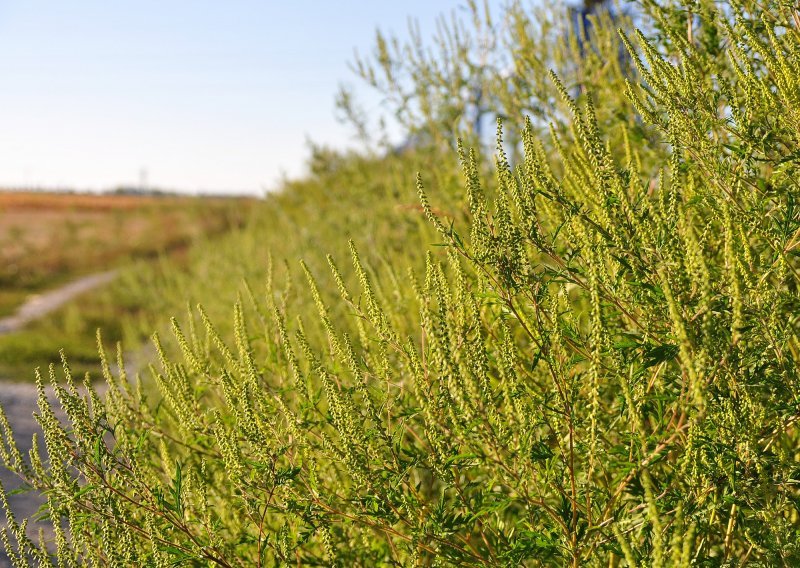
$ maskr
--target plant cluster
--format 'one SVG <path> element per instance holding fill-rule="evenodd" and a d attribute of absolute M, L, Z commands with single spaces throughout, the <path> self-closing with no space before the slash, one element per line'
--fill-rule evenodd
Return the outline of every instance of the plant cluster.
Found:
<path fill-rule="evenodd" d="M 766 0 L 645 2 L 638 7 L 637 31 L 625 27 L 615 36 L 609 15 L 595 17 L 581 44 L 561 32 L 537 40 L 525 9 L 509 8 L 518 65 L 553 65 L 546 91 L 505 90 L 512 120 L 537 104 L 548 110 L 515 128 L 511 144 L 499 125 L 492 177 L 479 146 L 457 145 L 460 174 L 444 159 L 449 150 L 438 144 L 376 159 L 316 150 L 309 179 L 291 183 L 269 202 L 263 221 L 198 254 L 192 274 L 165 276 L 162 295 L 194 306 L 168 332 L 153 335 L 158 360 L 133 381 L 127 376 L 120 346 L 113 367 L 98 337 L 107 390 L 101 397 L 88 379 L 79 387 L 64 359 L 64 386 L 52 367 L 49 380 L 70 420 L 58 422 L 39 378 L 44 451 L 20 456 L 6 420 L 2 459 L 48 499 L 59 565 L 341 565 L 791 566 L 800 563 L 799 303 L 800 13 L 791 3 Z M 35 544 L 7 508 L 6 550 L 16 565 L 49 564 L 53 551 Z M 422 165 L 416 185 L 419 206 L 410 200 L 407 171 Z M 430 106 L 422 124 L 434 131 L 441 115 Z M 419 94 L 434 80 L 421 73 L 411 77 Z M 379 41 L 379 63 L 391 72 L 387 46 Z M 520 72 L 534 86 L 544 78 Z M 305 257 L 298 266 L 279 260 Z M 570 62 L 552 55 L 573 52 Z"/>

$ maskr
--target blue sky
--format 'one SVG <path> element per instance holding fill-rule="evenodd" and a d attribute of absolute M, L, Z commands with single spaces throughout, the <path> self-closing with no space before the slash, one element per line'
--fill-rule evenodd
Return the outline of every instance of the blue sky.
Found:
<path fill-rule="evenodd" d="M 409 15 L 418 19 L 424 30 L 431 30 L 437 16 L 463 5 L 457 0 L 352 1 L 140 0 L 1 0 L 0 5 L 0 186 L 68 187 L 95 190 L 139 183 L 141 169 L 146 169 L 148 185 L 194 192 L 201 190 L 260 193 L 277 185 L 282 174 L 300 175 L 307 151 L 306 138 L 340 147 L 351 142 L 350 130 L 335 120 L 334 97 L 340 83 L 351 83 L 368 108 L 379 103 L 347 68 L 356 48 L 363 54 L 372 48 L 375 27 L 405 35 Z"/>

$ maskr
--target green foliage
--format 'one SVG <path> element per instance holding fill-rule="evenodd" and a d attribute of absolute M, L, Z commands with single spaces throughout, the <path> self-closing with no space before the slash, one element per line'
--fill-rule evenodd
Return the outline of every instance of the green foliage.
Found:
<path fill-rule="evenodd" d="M 41 388 L 40 415 L 47 454 L 24 461 L 6 431 L 1 453 L 6 465 L 47 496 L 60 565 L 386 565 L 788 566 L 800 564 L 798 309 L 800 222 L 797 205 L 800 134 L 800 15 L 789 3 L 736 1 L 723 6 L 702 1 L 642 3 L 642 33 L 622 32 L 634 68 L 625 72 L 615 55 L 604 86 L 587 80 L 576 94 L 560 73 L 550 73 L 549 134 L 537 120 L 520 121 L 520 160 L 509 160 L 501 126 L 492 178 L 479 152 L 459 143 L 462 194 L 448 151 L 436 146 L 378 159 L 315 151 L 311 175 L 269 199 L 263 219 L 212 247 L 198 250 L 187 276 L 165 271 L 158 289 L 165 308 L 191 302 L 190 311 L 153 338 L 158 357 L 141 379 L 129 382 L 119 348 L 116 376 L 100 344 L 106 387 L 102 398 L 88 382 L 79 391 L 65 362 L 63 387 L 52 368 L 49 377 L 70 424 L 59 424 Z M 19 566 L 49 555 L 25 536 L 24 526 L 10 518 L 4 542 Z M 530 35 L 518 44 L 521 59 L 544 62 L 554 49 L 567 54 L 572 38 L 550 43 Z M 614 42 L 606 15 L 593 26 L 592 45 Z M 597 64 L 592 53 L 572 62 L 578 76 Z M 508 17 L 520 22 L 526 12 L 513 6 Z M 526 95 L 515 89 L 520 116 Z"/>

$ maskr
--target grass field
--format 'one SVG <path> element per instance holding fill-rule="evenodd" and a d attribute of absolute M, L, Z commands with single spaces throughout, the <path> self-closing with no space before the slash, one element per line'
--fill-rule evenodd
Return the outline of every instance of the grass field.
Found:
<path fill-rule="evenodd" d="M 12 312 L 28 293 L 43 289 L 78 275 L 119 265 L 131 258 L 149 257 L 182 248 L 197 237 L 220 232 L 241 223 L 245 202 L 233 200 L 143 196 L 0 192 L 0 316 Z"/>
<path fill-rule="evenodd" d="M 158 257 L 169 256 L 172 262 L 180 263 L 191 243 L 242 225 L 257 199 L 240 199 L 16 192 L 0 192 L 0 317 L 12 314 L 32 295 L 58 286 L 86 274 L 122 267 L 121 282 L 133 263 L 139 271 Z M 82 369 L 93 368 L 93 349 L 85 350 L 77 346 L 88 345 L 97 328 L 102 328 L 111 339 L 120 338 L 121 328 L 115 323 L 121 315 L 135 313 L 143 308 L 136 305 L 135 296 L 123 283 L 114 283 L 108 288 L 77 299 L 57 311 L 15 333 L 0 337 L 0 378 L 19 378 L 31 374 L 32 368 L 50 363 L 62 347 L 78 351 L 77 365 Z"/>

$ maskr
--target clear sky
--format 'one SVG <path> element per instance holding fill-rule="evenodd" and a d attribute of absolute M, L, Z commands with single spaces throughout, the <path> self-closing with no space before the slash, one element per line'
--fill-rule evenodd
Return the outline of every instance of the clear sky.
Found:
<path fill-rule="evenodd" d="M 364 54 L 373 46 L 375 27 L 405 35 L 409 15 L 419 20 L 430 31 L 437 16 L 460 7 L 459 0 L 354 0 L 342 2 L 301 0 L 1 0 L 0 5 L 0 186 L 67 187 L 94 190 L 138 184 L 143 169 L 149 186 L 195 192 L 199 190 L 259 193 L 276 186 L 282 174 L 300 175 L 307 151 L 306 138 L 340 147 L 351 142 L 350 130 L 335 120 L 334 98 L 340 82 L 352 84 L 369 107 L 379 103 L 347 68 L 355 49 Z"/>

